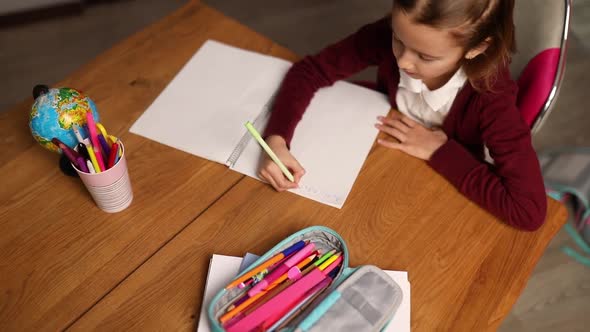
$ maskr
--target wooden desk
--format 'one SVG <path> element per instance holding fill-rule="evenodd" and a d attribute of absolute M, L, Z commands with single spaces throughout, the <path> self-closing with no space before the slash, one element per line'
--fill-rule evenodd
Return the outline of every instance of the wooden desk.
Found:
<path fill-rule="evenodd" d="M 72 86 L 86 92 L 96 103 L 105 127 L 125 141 L 131 180 L 135 196 L 132 205 L 123 212 L 112 215 L 99 211 L 79 179 L 66 177 L 57 169 L 58 155 L 46 151 L 32 140 L 27 123 L 31 100 L 22 103 L 9 112 L 0 114 L 0 142 L 2 146 L 0 160 L 0 331 L 43 330 L 63 329 L 75 321 L 216 201 L 243 176 L 219 165 L 128 133 L 129 128 L 204 41 L 210 37 L 223 39 L 230 43 L 266 53 L 273 45 L 271 41 L 253 33 L 243 35 L 232 33 L 244 28 L 197 4 L 192 4 L 123 42 L 99 57 L 56 86 Z"/>
<path fill-rule="evenodd" d="M 123 42 L 73 75 L 66 83 L 82 89 L 97 101 L 104 122 L 125 140 L 135 199 L 129 210 L 111 216 L 98 211 L 78 180 L 63 177 L 55 168 L 56 156 L 45 152 L 28 138 L 22 115 L 30 105 L 25 103 L 1 118 L 2 141 L 14 141 L 1 159 L 0 256 L 1 291 L 0 330 L 51 330 L 67 328 L 74 330 L 192 330 L 196 326 L 211 253 L 242 255 L 247 251 L 262 253 L 283 238 L 304 227 L 319 224 L 334 228 L 349 244 L 352 265 L 372 263 L 385 269 L 408 270 L 412 288 L 412 331 L 451 330 L 479 331 L 496 329 L 524 287 L 528 277 L 550 239 L 565 222 L 566 209 L 551 199 L 547 224 L 533 234 L 510 229 L 467 200 L 422 162 L 397 152 L 374 147 L 342 211 L 287 193 L 278 194 L 269 187 L 218 165 L 127 133 L 127 129 L 203 42 L 209 38 L 294 61 L 295 55 L 195 0 L 172 15 Z"/>

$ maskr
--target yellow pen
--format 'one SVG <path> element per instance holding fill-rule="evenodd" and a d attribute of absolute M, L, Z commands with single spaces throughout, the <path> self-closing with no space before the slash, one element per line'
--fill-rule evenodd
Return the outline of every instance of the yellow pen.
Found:
<path fill-rule="evenodd" d="M 270 157 L 278 166 L 286 177 L 292 182 L 294 182 L 294 177 L 284 164 L 283 164 L 272 150 L 262 138 L 259 132 L 254 128 L 252 124 L 248 121 L 245 125 L 250 133 L 258 142 Z"/>
<path fill-rule="evenodd" d="M 97 122 L 96 124 L 95 124 L 100 133 L 102 134 L 105 139 L 109 139 L 109 135 L 107 134 L 106 130 L 102 124 Z M 114 143 L 112 142 L 107 142 L 112 145 Z"/>
<path fill-rule="evenodd" d="M 96 123 L 96 126 L 99 131 L 103 136 L 109 145 L 111 145 L 115 143 L 118 140 L 117 137 L 108 134 L 104 126 L 100 123 Z"/>
<path fill-rule="evenodd" d="M 102 169 L 100 168 L 98 163 L 93 149 L 91 145 L 89 143 L 86 147 L 90 158 L 94 168 L 95 172 L 98 173 L 102 172 Z"/>

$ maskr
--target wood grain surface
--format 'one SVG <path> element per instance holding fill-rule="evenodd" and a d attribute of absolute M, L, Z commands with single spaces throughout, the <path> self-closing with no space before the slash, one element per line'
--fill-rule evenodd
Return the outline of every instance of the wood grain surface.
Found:
<path fill-rule="evenodd" d="M 45 150 L 32 140 L 27 123 L 31 101 L 25 101 L 12 110 L 2 114 L 0 125 L 3 146 L 0 161 L 0 305 L 0 330 L 57 330 L 67 327 L 138 267 L 243 177 L 225 167 L 128 133 L 128 129 L 207 38 L 216 38 L 261 52 L 267 52 L 272 46 L 272 42 L 256 34 L 242 35 L 234 33 L 240 26 L 194 1 L 176 13 L 128 39 L 99 57 L 56 86 L 72 86 L 85 92 L 96 102 L 102 122 L 111 133 L 117 135 L 125 142 L 130 175 L 135 197 L 131 206 L 121 213 L 107 214 L 97 208 L 79 179 L 63 176 L 57 168 L 58 155 Z"/>

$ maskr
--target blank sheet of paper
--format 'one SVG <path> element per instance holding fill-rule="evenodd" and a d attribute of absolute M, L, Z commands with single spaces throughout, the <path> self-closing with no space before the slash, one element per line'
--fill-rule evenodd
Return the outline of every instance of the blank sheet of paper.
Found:
<path fill-rule="evenodd" d="M 292 64 L 286 61 L 233 47 L 209 40 L 201 48 L 189 61 L 130 129 L 131 132 L 195 155 L 221 163 L 225 162 L 245 132 L 244 123 L 256 117 L 279 85 L 284 75 Z"/>
<path fill-rule="evenodd" d="M 374 126 L 378 115 L 386 115 L 390 108 L 389 104 L 384 95 L 346 82 L 338 82 L 331 87 L 322 89 L 317 92 L 296 129 L 291 144 L 291 152 L 306 171 L 299 188 L 291 191 L 300 195 L 338 208 L 342 207 L 379 131 Z M 232 169 L 257 179 L 258 164 L 264 152 L 256 141 L 252 140 Z"/>
<path fill-rule="evenodd" d="M 242 257 L 219 255 L 215 254 L 211 257 L 204 295 L 202 299 L 200 316 L 197 331 L 200 332 L 202 331 L 209 332 L 210 330 L 207 314 L 207 309 L 213 298 L 217 293 L 233 280 L 233 279 L 238 273 Z"/>

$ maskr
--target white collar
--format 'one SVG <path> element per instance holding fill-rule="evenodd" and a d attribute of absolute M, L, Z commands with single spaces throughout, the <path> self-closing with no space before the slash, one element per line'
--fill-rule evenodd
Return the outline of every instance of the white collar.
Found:
<path fill-rule="evenodd" d="M 433 111 L 437 112 L 450 101 L 454 99 L 459 89 L 462 88 L 467 78 L 462 68 L 459 68 L 447 83 L 438 89 L 432 91 L 419 79 L 415 79 L 407 75 L 403 70 L 399 69 L 400 77 L 399 87 L 402 87 L 414 93 L 421 94 L 426 102 Z"/>

